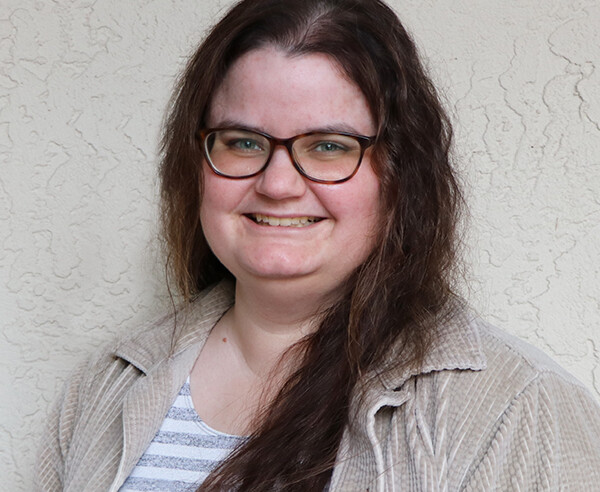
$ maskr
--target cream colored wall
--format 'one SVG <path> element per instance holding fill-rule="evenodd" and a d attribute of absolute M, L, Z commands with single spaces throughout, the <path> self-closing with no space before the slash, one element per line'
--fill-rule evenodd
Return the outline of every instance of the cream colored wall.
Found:
<path fill-rule="evenodd" d="M 30 491 L 32 467 L 39 434 L 48 408 L 71 369 L 105 341 L 126 333 L 168 308 L 162 270 L 155 246 L 157 140 L 161 118 L 175 76 L 204 30 L 230 2 L 199 0 L 71 0 L 0 0 L 0 358 L 0 466 L 4 490 Z M 457 158 L 467 180 L 471 209 L 470 260 L 473 264 L 470 298 L 481 313 L 497 324 L 542 348 L 584 381 L 598 397 L 600 393 L 600 294 L 598 284 L 600 260 L 600 5 L 598 0 L 397 0 L 392 3 L 416 35 L 457 121 Z"/>

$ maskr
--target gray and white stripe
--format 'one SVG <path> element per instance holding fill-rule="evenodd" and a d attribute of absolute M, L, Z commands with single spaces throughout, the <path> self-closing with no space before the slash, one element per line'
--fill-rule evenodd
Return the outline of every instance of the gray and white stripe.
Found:
<path fill-rule="evenodd" d="M 168 412 L 159 430 L 132 472 L 118 492 L 164 491 L 169 492 L 186 492 L 195 490 L 215 467 L 231 453 L 234 448 L 243 442 L 244 438 L 223 433 L 211 428 L 201 420 L 194 408 L 190 393 L 189 376 Z"/>

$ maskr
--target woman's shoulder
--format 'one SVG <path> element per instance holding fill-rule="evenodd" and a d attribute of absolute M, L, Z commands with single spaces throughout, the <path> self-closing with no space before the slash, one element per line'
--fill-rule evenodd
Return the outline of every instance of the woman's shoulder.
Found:
<path fill-rule="evenodd" d="M 121 446 L 121 412 L 125 412 L 125 401 L 130 402 L 135 411 L 128 413 L 130 420 L 139 414 L 145 416 L 152 412 L 164 418 L 163 407 L 173 391 L 178 391 L 210 329 L 231 302 L 231 289 L 220 284 L 205 291 L 194 302 L 183 308 L 132 329 L 130 334 L 108 343 L 85 361 L 72 373 L 48 418 L 47 428 L 42 440 L 38 464 L 38 481 L 41 490 L 59 490 L 60 474 L 65 471 L 60 466 L 66 459 L 79 464 L 77 470 L 83 474 L 81 480 L 97 464 L 94 460 L 106 453 L 86 452 L 91 446 Z M 89 467 L 79 466 L 85 462 Z M 112 461 L 105 466 L 112 467 Z"/>
<path fill-rule="evenodd" d="M 453 422 L 457 440 L 471 443 L 474 450 L 468 451 L 470 468 L 463 471 L 475 487 L 488 482 L 496 489 L 510 488 L 513 481 L 529 484 L 545 482 L 564 485 L 587 484 L 580 490 L 586 490 L 600 478 L 600 405 L 585 385 L 540 350 L 520 339 L 474 316 L 472 321 L 479 335 L 481 351 L 485 359 L 485 368 L 476 372 L 456 372 L 449 376 L 448 401 L 449 421 Z"/>
<path fill-rule="evenodd" d="M 448 327 L 452 337 L 441 342 L 444 347 L 437 347 L 438 353 L 445 353 L 448 361 L 460 360 L 460 364 L 453 362 L 444 369 L 420 373 L 405 383 L 413 396 L 406 410 L 410 416 L 417 416 L 417 422 L 429 422 L 432 443 L 444 436 L 444 444 L 453 456 L 452 473 L 457 483 L 468 484 L 465 490 L 529 490 L 534 483 L 575 484 L 587 484 L 580 490 L 590 490 L 589 484 L 600 479 L 600 408 L 597 400 L 583 384 L 540 350 L 492 325 L 470 312 L 466 312 L 452 322 L 461 326 Z M 406 417 L 409 428 L 412 417 Z"/>
<path fill-rule="evenodd" d="M 97 397 L 96 392 L 104 392 L 113 385 L 133 384 L 138 377 L 150 373 L 167 361 L 175 359 L 176 355 L 190 348 L 200 347 L 216 321 L 230 303 L 230 287 L 219 284 L 203 291 L 194 302 L 131 328 L 128 333 L 105 343 L 100 349 L 95 351 L 74 369 L 65 384 L 60 407 L 84 404 L 86 400 Z"/>
<path fill-rule="evenodd" d="M 132 327 L 124 334 L 105 343 L 101 350 L 91 356 L 80 368 L 86 372 L 93 368 L 100 370 L 114 362 L 115 358 L 121 359 L 125 362 L 132 365 L 145 374 L 159 363 L 192 345 L 201 343 L 206 337 L 216 322 L 231 304 L 233 299 L 232 286 L 227 282 L 221 282 L 205 289 L 190 303 L 180 305 L 169 312 Z"/>
<path fill-rule="evenodd" d="M 527 440 L 520 433 L 539 432 L 535 436 L 529 435 L 531 439 L 569 439 L 561 444 L 565 450 L 570 445 L 579 446 L 592 452 L 600 466 L 600 406 L 596 397 L 581 382 L 544 353 L 530 344 L 488 323 L 468 308 L 463 308 L 440 327 L 440 333 L 420 370 L 404 380 L 402 388 L 396 381 L 396 389 L 407 388 L 411 394 L 415 413 L 429 414 L 432 419 L 449 423 L 449 433 L 459 442 L 469 442 L 483 450 L 512 429 L 519 445 L 527 446 Z"/>
<path fill-rule="evenodd" d="M 515 400 L 535 392 L 540 392 L 552 397 L 554 406 L 561 400 L 570 401 L 574 398 L 582 400 L 600 416 L 600 406 L 585 385 L 541 350 L 521 339 L 487 322 L 469 308 L 465 307 L 445 325 L 440 327 L 440 334 L 426 362 L 431 370 L 424 370 L 415 377 L 421 380 L 422 385 L 427 378 L 445 378 L 454 389 L 452 393 L 457 399 L 458 408 L 462 408 L 466 400 L 478 408 L 488 408 L 488 413 L 497 412 L 514 404 Z M 475 405 L 475 400 L 483 401 L 484 405 Z"/>
<path fill-rule="evenodd" d="M 585 391 L 585 385 L 563 368 L 544 352 L 531 344 L 486 321 L 463 301 L 456 303 L 445 317 L 438 322 L 433 341 L 420 368 L 409 375 L 419 377 L 441 375 L 446 377 L 470 380 L 469 385 L 480 379 L 483 386 L 489 386 L 490 390 L 497 391 L 504 387 L 508 395 L 515 395 L 533 382 L 559 381 L 565 389 L 574 387 Z"/>
<path fill-rule="evenodd" d="M 498 385 L 512 388 L 512 393 L 517 394 L 528 387 L 538 385 L 542 387 L 554 386 L 554 391 L 570 393 L 574 392 L 582 392 L 593 398 L 583 383 L 561 366 L 548 355 L 538 348 L 527 342 L 493 325 L 474 315 L 472 322 L 477 329 L 479 335 L 481 350 L 486 361 L 484 376 L 498 382 Z"/>

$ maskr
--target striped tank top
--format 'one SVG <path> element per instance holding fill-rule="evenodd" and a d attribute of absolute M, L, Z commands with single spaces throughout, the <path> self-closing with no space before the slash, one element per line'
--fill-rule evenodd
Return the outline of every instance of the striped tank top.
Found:
<path fill-rule="evenodd" d="M 194 408 L 190 392 L 189 376 L 152 441 L 132 472 L 118 492 L 128 492 L 156 491 L 167 492 L 194 492 L 211 471 L 231 453 L 233 449 L 244 441 L 244 437 L 230 435 L 213 429 L 201 420 Z"/>

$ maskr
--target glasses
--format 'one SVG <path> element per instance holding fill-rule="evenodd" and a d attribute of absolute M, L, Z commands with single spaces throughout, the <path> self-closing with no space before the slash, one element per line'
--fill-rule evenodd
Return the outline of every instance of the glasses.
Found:
<path fill-rule="evenodd" d="M 375 138 L 344 132 L 309 132 L 286 139 L 280 139 L 261 132 L 240 128 L 217 128 L 203 130 L 199 132 L 204 154 L 212 170 L 218 175 L 234 179 L 248 178 L 259 174 L 267 168 L 276 147 L 280 145 L 286 148 L 294 166 L 301 175 L 314 182 L 328 184 L 340 183 L 349 180 L 358 170 L 366 149 L 374 144 Z"/>

